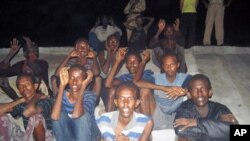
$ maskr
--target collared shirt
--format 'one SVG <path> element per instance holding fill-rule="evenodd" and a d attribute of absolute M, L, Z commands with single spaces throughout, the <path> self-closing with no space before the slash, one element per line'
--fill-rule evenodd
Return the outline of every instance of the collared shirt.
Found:
<path fill-rule="evenodd" d="M 142 134 L 148 121 L 150 120 L 150 117 L 147 116 L 139 113 L 133 112 L 133 116 L 131 120 L 125 128 L 123 129 L 122 134 L 123 134 L 128 137 L 130 141 L 138 141 Z M 115 138 L 115 129 L 118 123 L 118 121 L 119 111 L 115 111 L 113 112 L 105 113 L 96 121 L 99 128 L 101 132 L 102 136 L 102 138 L 106 140 L 107 141 L 113 141 Z"/>

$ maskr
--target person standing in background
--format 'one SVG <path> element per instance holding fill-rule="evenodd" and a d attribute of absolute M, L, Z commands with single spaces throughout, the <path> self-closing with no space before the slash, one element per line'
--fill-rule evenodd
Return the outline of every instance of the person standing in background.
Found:
<path fill-rule="evenodd" d="M 225 4 L 224 5 L 224 0 L 202 0 L 203 3 L 207 9 L 207 13 L 205 23 L 205 31 L 203 41 L 203 45 L 211 45 L 211 35 L 214 23 L 215 25 L 215 36 L 217 43 L 218 46 L 222 46 L 224 43 L 224 19 L 225 7 L 227 7 L 231 4 L 232 0 L 227 0 L 229 1 Z"/>
<path fill-rule="evenodd" d="M 198 0 L 180 0 L 180 9 L 182 14 L 181 15 L 181 30 L 184 40 L 184 42 L 185 48 L 189 48 L 194 45 L 195 41 L 196 30 L 197 14 L 197 10 Z"/>
<path fill-rule="evenodd" d="M 130 0 L 124 9 L 124 14 L 126 14 L 126 21 L 124 23 L 125 25 L 129 24 L 129 26 L 137 27 L 135 26 L 137 26 L 135 22 L 136 17 L 140 15 L 141 15 L 142 12 L 145 11 L 146 7 L 146 3 L 145 0 Z M 127 28 L 126 30 L 127 34 L 127 40 L 129 40 L 132 33 L 132 30 Z M 132 20 L 133 19 L 135 20 L 132 22 L 127 23 L 127 22 Z"/>

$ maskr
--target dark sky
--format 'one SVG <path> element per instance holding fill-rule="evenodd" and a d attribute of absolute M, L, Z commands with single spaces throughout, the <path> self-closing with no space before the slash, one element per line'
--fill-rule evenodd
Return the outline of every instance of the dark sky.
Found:
<path fill-rule="evenodd" d="M 112 15 L 114 18 L 117 25 L 123 30 L 122 22 L 126 19 L 123 13 L 123 9 L 128 1 L 129 0 L 1 0 L 0 9 L 0 47 L 9 47 L 9 41 L 12 37 L 24 35 L 28 35 L 37 42 L 39 46 L 66 46 L 73 45 L 74 40 L 79 37 L 86 37 L 90 29 L 94 24 L 97 17 L 104 14 Z M 249 0 L 233 0 L 232 5 L 226 9 L 225 20 L 225 44 L 229 45 L 250 46 L 250 22 L 249 24 L 250 19 Z M 169 22 L 173 22 L 174 18 L 178 15 L 178 0 L 146 0 L 147 4 L 147 9 L 144 14 L 146 16 L 154 16 L 156 19 L 149 33 L 151 37 L 157 28 L 157 22 L 159 18 L 164 18 Z M 204 31 L 204 23 L 206 12 L 205 7 L 200 3 L 198 7 L 197 36 L 197 44 L 201 44 Z"/>

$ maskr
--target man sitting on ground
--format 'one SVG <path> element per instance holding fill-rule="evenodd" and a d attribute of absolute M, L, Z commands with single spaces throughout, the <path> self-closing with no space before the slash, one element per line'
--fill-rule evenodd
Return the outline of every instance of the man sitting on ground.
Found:
<path fill-rule="evenodd" d="M 181 104 L 181 105 L 177 110 L 175 120 L 173 125 L 176 133 L 179 137 L 179 141 L 192 140 L 210 141 L 219 140 L 229 140 L 230 124 L 238 124 L 237 120 L 230 110 L 224 105 L 209 100 L 213 94 L 211 85 L 210 81 L 208 77 L 202 74 L 195 74 L 191 79 L 188 84 L 188 93 L 187 95 L 189 99 Z"/>

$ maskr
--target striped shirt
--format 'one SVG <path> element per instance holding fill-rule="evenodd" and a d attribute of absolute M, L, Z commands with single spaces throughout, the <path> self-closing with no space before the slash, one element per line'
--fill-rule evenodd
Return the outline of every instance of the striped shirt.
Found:
<path fill-rule="evenodd" d="M 153 83 L 155 82 L 155 81 L 153 76 L 154 72 L 150 70 L 146 70 L 143 72 L 142 79 L 143 80 L 147 81 Z M 133 81 L 133 77 L 132 74 L 128 73 L 124 73 L 126 74 L 121 75 L 118 79 L 123 82 Z"/>
<path fill-rule="evenodd" d="M 96 121 L 99 128 L 101 132 L 102 136 L 103 139 L 107 141 L 111 141 L 115 140 L 116 135 L 115 134 L 115 129 L 117 125 L 118 121 L 119 111 L 115 111 L 113 112 L 105 113 Z M 133 116 L 131 120 L 121 133 L 130 138 L 128 139 L 131 141 L 138 141 L 140 138 L 144 130 L 147 123 L 150 119 L 151 118 L 147 116 L 139 113 L 133 112 Z"/>
<path fill-rule="evenodd" d="M 89 113 L 92 116 L 94 116 L 95 105 L 96 101 L 96 96 L 93 91 L 85 91 L 85 93 L 83 99 L 83 103 L 84 111 Z M 62 103 L 62 108 L 66 113 L 71 114 L 73 110 L 75 105 L 69 102 L 69 101 L 66 95 L 67 90 L 64 90 L 63 98 Z"/>

